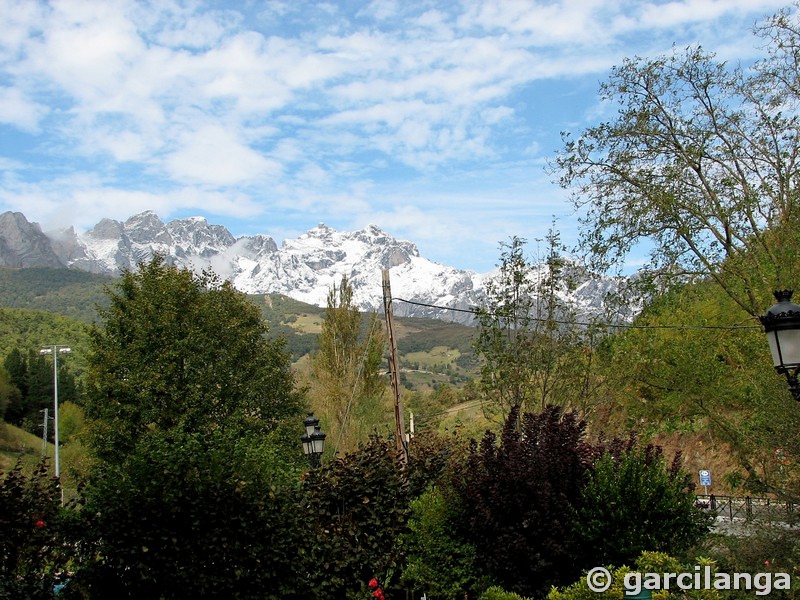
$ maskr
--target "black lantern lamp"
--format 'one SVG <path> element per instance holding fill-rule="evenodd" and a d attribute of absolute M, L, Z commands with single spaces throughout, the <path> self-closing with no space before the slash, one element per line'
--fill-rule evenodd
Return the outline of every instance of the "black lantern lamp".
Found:
<path fill-rule="evenodd" d="M 320 466 L 323 452 L 326 435 L 319 427 L 319 419 L 310 412 L 304 421 L 305 432 L 301 437 L 305 454 L 308 458 L 312 468 Z"/>
<path fill-rule="evenodd" d="M 776 371 L 786 376 L 793 399 L 800 401 L 800 383 L 798 383 L 798 374 L 800 370 L 800 305 L 790 302 L 794 290 L 781 290 L 773 292 L 778 303 L 769 309 L 765 315 L 760 319 L 767 335 L 770 349 Z"/>

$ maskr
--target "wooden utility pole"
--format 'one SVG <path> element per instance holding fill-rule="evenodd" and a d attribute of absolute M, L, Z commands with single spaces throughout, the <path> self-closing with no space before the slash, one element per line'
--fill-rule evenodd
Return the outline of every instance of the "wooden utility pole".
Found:
<path fill-rule="evenodd" d="M 385 268 L 382 272 L 383 292 L 383 297 L 389 347 L 389 370 L 394 402 L 395 420 L 396 424 L 395 437 L 397 450 L 404 464 L 408 463 L 408 454 L 405 442 L 405 431 L 402 400 L 400 393 L 400 386 L 398 373 L 397 352 L 397 345 L 393 330 L 393 312 L 389 270 Z"/>

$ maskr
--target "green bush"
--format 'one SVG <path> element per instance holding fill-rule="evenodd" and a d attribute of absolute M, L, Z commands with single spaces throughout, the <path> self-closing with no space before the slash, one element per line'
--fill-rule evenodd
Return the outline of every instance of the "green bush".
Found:
<path fill-rule="evenodd" d="M 288 466 L 286 473 L 266 441 L 221 431 L 208 435 L 180 432 L 152 432 L 139 440 L 133 453 L 124 462 L 97 467 L 84 494 L 86 504 L 81 511 L 84 541 L 84 562 L 72 585 L 88 598 L 155 598 L 174 599 L 200 597 L 243 599 L 277 599 L 290 597 L 297 584 L 296 564 L 304 543 L 295 473 Z"/>
<path fill-rule="evenodd" d="M 57 580 L 56 574 L 64 569 L 67 563 L 67 555 L 61 531 L 60 489 L 57 480 L 49 474 L 46 462 L 42 462 L 29 477 L 22 471 L 22 464 L 19 460 L 14 468 L 4 476 L 0 472 L 0 599 L 29 599 L 52 598 L 52 589 Z"/>
<path fill-rule="evenodd" d="M 385 589 L 390 587 L 402 568 L 402 549 L 398 541 L 407 530 L 410 497 L 402 465 L 393 446 L 380 438 L 373 438 L 370 443 L 358 450 L 310 472 L 304 482 L 306 521 L 303 527 L 306 535 L 304 543 L 308 550 L 304 557 L 306 574 L 302 578 L 307 591 L 305 598 L 356 598 L 367 591 L 366 584 L 375 576 Z"/>
<path fill-rule="evenodd" d="M 611 578 L 611 584 L 608 590 L 601 592 L 594 591 L 589 588 L 586 574 L 571 586 L 561 589 L 553 588 L 546 598 L 550 600 L 622 600 L 626 591 L 625 584 L 626 576 L 631 573 L 673 573 L 692 572 L 695 565 L 682 564 L 676 558 L 661 552 L 643 552 L 635 561 L 633 569 L 625 565 L 617 568 L 609 567 Z M 652 594 L 653 600 L 718 600 L 723 597 L 717 590 L 674 590 L 670 592 L 666 590 L 654 590 Z M 716 572 L 716 567 L 714 562 L 704 558 L 697 558 L 695 564 L 702 566 L 708 565 L 712 568 L 712 572 Z"/>
<path fill-rule="evenodd" d="M 479 600 L 527 600 L 523 597 L 513 592 L 508 592 L 497 586 L 494 586 L 487 589 L 479 598 Z"/>
<path fill-rule="evenodd" d="M 477 562 L 475 547 L 456 534 L 464 515 L 457 498 L 438 487 L 434 487 L 411 503 L 411 517 L 409 521 L 409 532 L 403 539 L 407 564 L 402 578 L 405 583 L 415 589 L 423 590 L 434 598 L 457 598 L 465 591 L 475 589 L 481 572 Z"/>
<path fill-rule="evenodd" d="M 695 498 L 689 476 L 679 467 L 679 456 L 668 466 L 659 447 L 649 445 L 642 449 L 636 447 L 635 440 L 632 436 L 625 444 L 615 440 L 592 466 L 582 492 L 576 527 L 585 547 L 590 548 L 592 560 L 598 565 L 609 564 L 619 566 L 631 562 L 644 551 L 659 551 L 675 554 L 683 551 L 700 540 L 709 531 L 711 516 L 695 506 Z"/>

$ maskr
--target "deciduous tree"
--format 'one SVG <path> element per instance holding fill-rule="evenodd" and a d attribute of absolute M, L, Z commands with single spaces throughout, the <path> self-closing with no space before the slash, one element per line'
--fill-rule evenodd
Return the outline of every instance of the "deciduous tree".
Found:
<path fill-rule="evenodd" d="M 563 257 L 558 234 L 552 230 L 548 236 L 546 253 L 538 262 L 531 261 L 525 253 L 526 240 L 514 236 L 509 243 L 503 243 L 498 274 L 486 282 L 486 303 L 477 309 L 478 328 L 473 347 L 482 360 L 480 386 L 484 400 L 505 418 L 515 406 L 528 411 L 542 410 L 550 403 L 578 408 L 585 414 L 590 411 L 596 396 L 596 386 L 592 383 L 593 359 L 596 340 L 594 329 L 589 325 L 578 325 L 576 309 L 565 298 L 575 285 L 570 265 Z"/>
<path fill-rule="evenodd" d="M 346 277 L 342 277 L 340 284 L 332 287 L 328 294 L 326 310 L 318 340 L 319 349 L 312 357 L 314 384 L 312 388 L 316 404 L 322 407 L 321 413 L 329 418 L 328 433 L 329 447 L 342 452 L 352 451 L 382 424 L 386 423 L 389 412 L 382 407 L 386 382 L 379 372 L 385 343 L 381 325 L 374 313 L 366 321 L 354 301 L 352 286 Z"/>
<path fill-rule="evenodd" d="M 287 356 L 280 341 L 266 340 L 266 327 L 257 308 L 227 282 L 221 282 L 212 274 L 195 275 L 191 271 L 167 265 L 160 256 L 136 270 L 125 272 L 117 286 L 109 291 L 110 306 L 100 311 L 102 322 L 92 330 L 88 375 L 87 417 L 91 422 L 93 451 L 104 460 L 122 460 L 146 433 L 153 430 L 198 432 L 229 428 L 267 433 L 276 429 L 285 418 L 297 416 L 301 411 L 302 399 L 295 387 Z"/>
<path fill-rule="evenodd" d="M 135 272 L 126 272 L 110 296 L 110 307 L 101 311 L 102 322 L 92 331 L 87 412 L 91 434 L 90 446 L 96 460 L 82 497 L 84 563 L 74 585 L 94 597 L 179 598 L 204 595 L 231 598 L 288 598 L 297 583 L 293 567 L 302 544 L 297 536 L 300 505 L 296 496 L 300 455 L 298 435 L 303 396 L 296 390 L 283 344 L 267 340 L 259 311 L 246 297 L 210 274 L 199 275 L 166 264 L 158 256 Z"/>
<path fill-rule="evenodd" d="M 797 261 L 800 208 L 796 189 L 800 178 L 800 117 L 797 113 L 798 39 L 797 16 L 786 13 L 767 22 L 760 32 L 768 43 L 771 54 L 752 71 L 729 66 L 698 46 L 654 58 L 629 58 L 615 68 L 600 90 L 601 99 L 617 110 L 614 118 L 587 129 L 576 136 L 564 133 L 564 147 L 554 163 L 562 185 L 573 190 L 573 205 L 583 213 L 582 247 L 602 269 L 621 264 L 636 245 L 645 240 L 653 246 L 643 280 L 711 278 L 749 315 L 758 316 L 771 304 L 769 291 L 795 285 L 800 277 L 800 265 Z"/>

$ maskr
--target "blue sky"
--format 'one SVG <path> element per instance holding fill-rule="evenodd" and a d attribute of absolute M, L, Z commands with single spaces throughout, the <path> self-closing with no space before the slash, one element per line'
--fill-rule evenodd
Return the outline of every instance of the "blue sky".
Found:
<path fill-rule="evenodd" d="M 375 223 L 394 236 L 416 242 L 423 256 L 456 267 L 487 271 L 498 261 L 498 243 L 516 234 L 534 243 L 545 235 L 554 217 L 566 243 L 576 240 L 577 221 L 563 192 L 543 168 L 561 146 L 560 131 L 576 133 L 611 116 L 596 96 L 599 83 L 625 56 L 653 56 L 697 42 L 731 63 L 752 61 L 761 52 L 751 31 L 755 22 L 789 4 L 770 0 L 512 0 L 242 1 L 234 2 L 107 0 L 0 0 L 0 211 L 18 210 L 47 230 L 72 225 L 79 231 L 89 229 L 104 216 L 121 220 L 144 210 L 155 210 L 164 220 L 199 215 L 228 227 L 235 236 L 265 232 L 281 243 L 323 222 L 344 232 Z"/>

